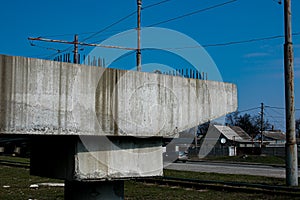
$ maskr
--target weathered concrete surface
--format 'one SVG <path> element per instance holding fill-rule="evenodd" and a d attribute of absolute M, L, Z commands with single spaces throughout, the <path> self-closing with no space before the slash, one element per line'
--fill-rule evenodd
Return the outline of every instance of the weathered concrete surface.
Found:
<path fill-rule="evenodd" d="M 160 138 L 150 138 L 114 137 L 106 138 L 100 137 L 88 137 L 83 139 L 77 144 L 75 160 L 75 179 L 79 180 L 100 179 L 105 179 L 112 180 L 112 179 L 145 177 L 156 176 L 163 176 L 163 169 L 162 148 L 161 146 L 162 142 Z"/>
<path fill-rule="evenodd" d="M 236 110 L 237 106 L 237 91 L 235 85 L 227 83 L 189 79 L 178 77 L 147 73 L 109 69 L 21 57 L 8 56 L 0 55 L 0 133 L 5 134 L 15 133 L 22 134 L 96 135 L 149 136 L 174 136 L 177 132 L 194 126 L 198 124 Z"/>
<path fill-rule="evenodd" d="M 107 137 L 105 136 L 86 136 L 82 137 L 76 136 L 46 136 L 31 136 L 32 140 L 31 167 L 31 174 L 41 176 L 60 179 L 81 181 L 112 180 L 128 178 L 132 178 L 156 176 L 163 176 L 162 142 L 160 137 L 146 138 L 142 138 L 118 136 Z"/>

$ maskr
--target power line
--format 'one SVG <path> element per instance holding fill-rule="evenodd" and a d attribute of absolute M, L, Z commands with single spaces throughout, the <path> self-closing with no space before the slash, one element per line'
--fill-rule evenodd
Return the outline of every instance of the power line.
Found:
<path fill-rule="evenodd" d="M 278 36 L 273 36 L 258 38 L 251 39 L 238 41 L 226 42 L 227 43 L 212 44 L 202 45 L 203 47 L 207 47 L 222 46 L 226 46 L 230 45 L 246 43 L 255 42 L 261 41 L 270 40 L 281 38 L 285 38 L 284 37 L 283 35 L 276 35 Z M 297 32 L 292 34 L 293 36 L 297 36 L 300 35 L 300 32 Z"/>
<path fill-rule="evenodd" d="M 261 108 L 259 107 L 253 107 L 255 108 L 245 109 L 247 110 L 238 111 L 238 113 L 240 113 L 254 110 L 259 109 Z"/>
<path fill-rule="evenodd" d="M 101 33 L 116 25 L 132 16 L 136 13 L 135 11 L 129 14 L 124 17 L 121 18 L 115 22 L 98 31 L 87 37 L 82 40 L 81 42 L 83 42 L 91 38 L 92 38 Z M 72 48 L 73 47 L 68 47 L 70 48 L 67 48 L 61 51 L 60 53 L 70 51 Z M 57 53 L 52 55 L 48 57 L 46 58 L 48 58 L 58 55 L 59 53 Z"/>
<path fill-rule="evenodd" d="M 275 107 L 271 106 L 267 106 L 265 107 L 276 109 L 283 109 L 284 110 L 286 108 L 280 107 Z"/>
<path fill-rule="evenodd" d="M 85 35 L 97 33 L 97 31 L 89 31 L 91 32 L 87 32 L 75 33 L 76 32 L 72 33 L 59 34 L 51 35 L 42 35 L 38 37 L 41 37 L 47 38 L 51 37 L 55 37 L 70 36 L 74 36 L 75 34 L 80 35 Z M 107 32 L 111 33 L 124 31 L 124 29 L 113 29 L 115 30 L 104 31 Z"/>
<path fill-rule="evenodd" d="M 133 12 L 132 12 L 124 17 L 121 18 L 115 22 L 109 25 L 88 37 L 83 39 L 82 42 L 83 42 L 101 33 L 118 24 L 127 19 L 136 14 L 136 11 L 135 11 Z M 163 1 L 149 5 L 143 8 L 146 9 L 159 5 L 163 3 L 165 3 L 169 1 L 172 1 L 170 0 L 165 0 Z"/>
<path fill-rule="evenodd" d="M 79 34 L 75 33 L 70 33 L 62 34 L 48 35 L 42 35 L 38 37 L 55 37 L 70 36 L 74 36 L 75 34 L 80 35 L 85 35 L 94 33 L 96 32 L 85 32 L 81 33 L 77 33 Z"/>
<path fill-rule="evenodd" d="M 81 42 L 83 42 L 91 38 L 92 38 L 101 33 L 108 30 L 110 28 L 118 24 L 127 19 L 136 14 L 136 11 L 132 12 L 124 17 L 121 18 L 115 22 L 96 32 L 95 32 L 91 35 L 83 39 Z M 172 0 L 163 0 L 165 1 L 158 2 L 144 7 L 144 9 L 146 9 L 165 3 L 170 1 Z M 66 52 L 71 50 L 71 47 L 70 47 L 66 49 L 61 51 L 60 54 L 62 52 Z M 48 57 L 52 57 L 60 53 L 56 53 L 57 54 L 54 54 Z M 66 33 L 65 35 L 67 35 Z"/>
<path fill-rule="evenodd" d="M 267 106 L 267 109 L 264 110 L 269 111 L 273 111 L 271 112 L 277 114 L 275 115 L 273 114 L 272 116 L 275 118 L 281 119 L 285 119 L 285 114 L 283 113 L 278 112 L 277 110 L 271 109 L 270 110 Z"/>
<path fill-rule="evenodd" d="M 101 33 L 108 30 L 110 28 L 116 25 L 132 16 L 136 14 L 136 11 L 135 11 L 131 13 L 111 24 L 97 32 L 96 32 L 92 35 L 84 39 L 83 38 L 83 42 L 91 38 L 92 38 Z M 143 10 L 148 9 L 152 7 L 157 6 L 164 3 L 171 1 L 172 0 L 166 0 L 152 4 L 149 5 L 142 8 Z"/>
<path fill-rule="evenodd" d="M 203 47 L 211 47 L 222 46 L 226 46 L 238 44 L 247 43 L 262 41 L 267 40 L 271 40 L 285 37 L 281 35 L 279 35 L 277 36 L 265 37 L 261 38 L 257 38 L 245 40 L 237 41 L 233 41 L 224 43 L 210 44 L 203 45 Z"/>
<path fill-rule="evenodd" d="M 275 109 L 279 109 L 284 110 L 286 108 L 280 107 L 276 107 L 270 106 L 266 106 L 266 107 Z M 296 109 L 298 108 L 294 109 L 298 111 L 299 110 L 300 112 L 300 109 Z"/>
<path fill-rule="evenodd" d="M 180 16 L 176 17 L 166 20 L 152 24 L 146 27 L 158 26 L 156 25 L 158 25 L 166 23 L 172 21 L 176 20 L 189 16 L 202 12 L 216 8 L 224 6 L 227 4 L 230 4 L 235 2 L 238 0 L 232 0 L 230 1 L 229 1 L 219 4 L 212 6 L 202 9 L 191 12 Z"/>
<path fill-rule="evenodd" d="M 172 0 L 166 0 L 159 2 L 148 5 L 149 6 L 142 7 L 142 11 L 143 10 L 159 5 L 170 1 Z"/>
<path fill-rule="evenodd" d="M 180 49 L 196 48 L 207 47 L 227 46 L 231 45 L 247 43 L 262 41 L 271 40 L 280 38 L 284 38 L 284 36 L 280 35 L 276 35 L 278 36 L 273 36 L 258 38 L 248 39 L 246 40 L 234 41 L 222 43 L 208 44 L 194 46 L 176 47 L 165 48 L 161 48 L 161 50 L 165 50 Z M 292 34 L 295 36 L 296 36 L 300 35 L 300 32 L 297 32 Z"/>
<path fill-rule="evenodd" d="M 267 109 L 265 109 L 265 111 L 266 115 L 267 113 L 266 118 L 268 118 L 268 121 L 271 117 L 272 121 L 269 121 L 273 123 L 273 125 L 279 127 L 283 130 L 285 129 L 285 125 L 284 121 L 285 117 L 280 116 L 279 118 L 279 116 L 275 116 L 271 115 Z M 265 108 L 267 107 L 266 105 Z M 281 115 L 280 112 L 279 114 Z M 276 118 L 278 119 L 275 119 Z"/>
<path fill-rule="evenodd" d="M 121 18 L 115 22 L 102 29 L 97 32 L 96 32 L 92 35 L 82 40 L 82 42 L 83 42 L 101 33 L 118 24 L 132 16 L 136 14 L 136 11 L 134 11 L 124 17 Z M 172 0 L 165 0 L 160 2 L 152 4 L 151 4 L 147 6 L 143 7 L 143 9 L 147 9 L 164 3 L 171 1 Z"/>
<path fill-rule="evenodd" d="M 114 37 L 118 37 L 123 36 L 129 34 L 130 34 L 134 31 L 136 30 L 134 29 L 132 29 L 127 31 L 119 33 L 118 34 L 113 36 Z M 94 43 L 98 43 L 104 40 L 105 39 L 99 40 L 98 38 L 98 40 L 91 42 Z"/>
<path fill-rule="evenodd" d="M 83 39 L 82 42 L 83 42 L 103 32 L 114 26 L 127 19 L 137 13 L 136 12 L 135 10 L 134 12 L 133 12 L 129 14 L 124 17 L 123 17 L 115 22 L 98 31 L 90 36 Z"/>
<path fill-rule="evenodd" d="M 271 109 L 271 110 L 280 116 L 282 115 L 283 116 L 286 114 L 284 113 L 285 112 L 281 113 L 276 110 L 272 108 Z M 269 108 L 268 106 L 267 108 Z M 283 110 L 284 110 L 284 109 L 283 108 Z"/>
<path fill-rule="evenodd" d="M 74 36 L 75 34 L 80 35 L 95 34 L 99 34 L 99 32 L 104 32 L 103 29 L 99 31 L 94 31 L 78 33 L 69 33 L 63 34 L 47 35 L 43 35 L 38 37 L 53 37 L 70 36 Z M 123 21 L 136 13 L 135 11 L 126 16 L 121 18 L 117 21 L 104 28 L 105 29 L 107 28 L 108 29 L 112 26 L 113 26 Z M 142 10 L 143 10 L 159 5 L 173 0 L 165 0 L 163 1 L 152 4 L 149 5 L 142 8 Z M 118 30 L 114 30 L 108 31 L 106 29 L 105 32 L 119 32 L 124 31 L 124 29 L 120 29 Z"/>
<path fill-rule="evenodd" d="M 283 123 L 283 121 L 279 121 L 275 119 L 277 117 L 272 116 L 266 109 L 265 111 L 267 115 L 265 116 L 268 117 L 272 118 L 274 122 L 278 122 Z M 279 118 L 282 119 L 284 118 Z"/>
<path fill-rule="evenodd" d="M 119 57 L 112 62 L 116 62 L 124 58 L 133 54 L 134 52 L 135 54 L 135 51 L 132 51 L 128 52 Z"/>
<path fill-rule="evenodd" d="M 253 107 L 255 108 L 251 108 L 240 111 L 239 110 L 236 112 L 240 113 L 250 111 L 261 108 L 262 107 Z M 278 109 L 283 109 L 283 110 L 286 108 L 279 107 L 265 106 L 264 105 L 265 108 Z M 282 114 L 280 113 L 276 112 L 280 115 Z M 296 110 L 300 110 L 300 109 L 294 109 Z"/>

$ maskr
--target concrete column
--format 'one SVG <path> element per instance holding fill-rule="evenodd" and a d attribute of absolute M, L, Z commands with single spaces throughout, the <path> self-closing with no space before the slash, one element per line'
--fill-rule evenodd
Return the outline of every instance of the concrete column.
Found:
<path fill-rule="evenodd" d="M 113 200 L 120 200 L 124 199 L 124 181 L 97 181 L 93 182 L 71 181 L 65 181 L 65 200 L 81 200 L 85 199 L 94 200 L 104 200 L 108 199 Z"/>

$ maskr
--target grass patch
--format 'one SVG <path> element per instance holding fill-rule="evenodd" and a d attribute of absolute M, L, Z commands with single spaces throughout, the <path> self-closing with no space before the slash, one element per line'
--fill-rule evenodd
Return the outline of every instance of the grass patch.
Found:
<path fill-rule="evenodd" d="M 31 184 L 46 182 L 60 182 L 62 181 L 51 179 L 38 177 L 29 175 L 29 169 L 19 168 L 4 166 L 0 165 L 0 199 L 10 200 L 29 199 L 33 199 L 54 200 L 52 199 L 62 200 L 64 199 L 63 194 L 63 188 L 54 188 L 42 187 L 37 189 L 33 189 L 29 188 Z M 4 188 L 4 186 L 9 186 L 9 188 Z"/>

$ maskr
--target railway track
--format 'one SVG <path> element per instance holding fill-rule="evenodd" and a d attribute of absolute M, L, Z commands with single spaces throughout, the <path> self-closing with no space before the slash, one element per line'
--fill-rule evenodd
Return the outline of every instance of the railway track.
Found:
<path fill-rule="evenodd" d="M 300 197 L 300 188 L 283 186 L 275 186 L 259 184 L 255 184 L 240 182 L 215 181 L 208 180 L 188 179 L 184 178 L 166 177 L 161 178 L 157 178 L 141 179 L 136 181 L 146 183 L 150 183 L 159 185 L 163 185 L 172 187 L 175 186 L 185 188 L 189 188 L 197 190 L 206 189 L 216 190 L 221 191 L 228 191 L 252 193 L 261 193 L 275 195 L 280 195 L 296 197 Z"/>
<path fill-rule="evenodd" d="M 189 188 L 197 190 L 206 189 L 222 191 L 228 191 L 252 193 L 261 193 L 275 195 L 281 195 L 295 197 L 300 197 L 300 188 L 298 187 L 277 186 L 261 184 L 257 184 L 241 182 L 216 181 L 210 180 L 189 179 L 185 178 L 179 178 L 165 176 L 161 178 L 156 178 L 136 179 L 137 182 L 149 183 L 153 184 L 169 186 L 171 187 L 174 186 L 185 188 Z M 30 168 L 30 162 L 22 162 L 3 159 L 0 159 L 0 165 L 22 168 Z"/>
<path fill-rule="evenodd" d="M 13 161 L 4 159 L 0 159 L 0 165 L 2 165 L 14 167 L 24 168 L 28 168 L 30 167 L 30 163 L 29 162 Z"/>

